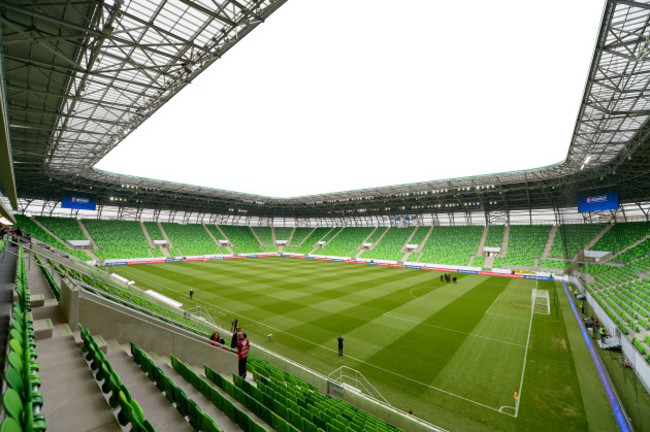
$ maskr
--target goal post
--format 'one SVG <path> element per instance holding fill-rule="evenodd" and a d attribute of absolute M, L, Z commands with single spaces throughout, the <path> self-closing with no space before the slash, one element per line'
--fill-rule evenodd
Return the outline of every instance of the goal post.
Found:
<path fill-rule="evenodd" d="M 539 290 L 537 287 L 533 289 L 532 294 L 531 306 L 534 313 L 544 315 L 550 315 L 550 298 L 548 290 Z"/>

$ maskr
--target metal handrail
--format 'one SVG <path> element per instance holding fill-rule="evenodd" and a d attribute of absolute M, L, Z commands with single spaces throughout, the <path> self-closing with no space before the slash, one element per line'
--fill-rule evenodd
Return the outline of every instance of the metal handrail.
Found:
<path fill-rule="evenodd" d="M 358 389 L 360 385 L 364 393 L 374 399 L 379 400 L 390 406 L 392 406 L 387 400 L 370 382 L 362 373 L 355 369 L 346 366 L 342 366 L 337 369 L 328 375 L 328 379 L 341 384 L 345 384 L 345 379 L 347 378 L 354 381 L 354 387 Z M 351 371 L 355 375 L 347 375 L 346 371 Z M 333 378 L 338 372 L 338 379 Z M 377 395 L 376 396 L 372 394 L 373 392 Z"/>

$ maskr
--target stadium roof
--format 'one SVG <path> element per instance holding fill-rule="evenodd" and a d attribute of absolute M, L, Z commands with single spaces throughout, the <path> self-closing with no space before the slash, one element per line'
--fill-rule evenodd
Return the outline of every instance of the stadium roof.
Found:
<path fill-rule="evenodd" d="M 17 194 L 20 198 L 60 201 L 62 189 L 91 190 L 98 194 L 99 204 L 138 208 L 159 208 L 210 213 L 236 213 L 265 216 L 351 216 L 377 214 L 401 214 L 480 210 L 499 212 L 515 209 L 555 208 L 575 205 L 575 190 L 606 184 L 618 184 L 620 197 L 623 202 L 648 201 L 650 159 L 648 85 L 650 81 L 650 1 L 607 1 L 590 70 L 570 147 L 565 162 L 538 169 L 285 199 L 278 199 L 119 175 L 94 170 L 92 166 L 162 105 L 280 7 L 285 0 L 211 2 L 182 0 L 123 2 L 119 1 L 43 2 L 5 1 L 1 2 L 4 72 L 3 90 L 8 116 L 9 139 L 5 141 L 13 156 Z M 15 204 L 13 188 L 2 178 L 5 194 Z"/>

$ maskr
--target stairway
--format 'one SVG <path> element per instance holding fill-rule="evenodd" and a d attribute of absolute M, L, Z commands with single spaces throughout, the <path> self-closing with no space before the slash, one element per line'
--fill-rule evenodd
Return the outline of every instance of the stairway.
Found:
<path fill-rule="evenodd" d="M 601 231 L 598 235 L 597 235 L 589 242 L 574 256 L 572 258 L 573 261 L 579 261 L 581 256 L 584 256 L 584 252 L 591 249 L 614 225 L 612 224 L 607 224 Z"/>
<path fill-rule="evenodd" d="M 221 229 L 218 224 L 215 224 L 219 232 L 220 232 L 224 239 L 228 240 L 228 242 L 232 245 L 232 243 L 230 240 Z M 237 255 L 236 254 L 232 248 L 232 246 L 225 246 L 225 250 L 226 248 L 228 252 L 233 255 Z"/>
<path fill-rule="evenodd" d="M 60 238 L 47 228 L 39 221 L 35 218 L 31 219 L 47 233 L 49 234 L 62 244 L 69 248 L 69 247 L 66 243 L 66 241 Z M 86 229 L 83 225 L 80 220 L 77 220 L 78 223 L 88 240 L 90 240 L 93 249 L 98 249 L 92 238 Z M 91 250 L 87 249 L 83 249 L 90 257 L 92 259 L 98 261 L 99 259 Z M 49 245 L 51 246 L 56 248 L 56 245 Z"/>
<path fill-rule="evenodd" d="M 254 227 L 248 227 L 252 233 L 255 238 L 258 242 L 261 249 L 264 250 L 263 244 L 257 234 L 253 228 Z"/>
<path fill-rule="evenodd" d="M 64 332 L 51 338 L 37 341 L 37 350 L 39 357 L 41 383 L 40 390 L 44 398 L 43 410 L 49 431 L 82 431 L 86 432 L 97 431 L 122 431 L 95 380 L 92 373 L 82 355 L 81 350 L 71 333 Z"/>
<path fill-rule="evenodd" d="M 502 244 L 501 251 L 499 255 L 499 257 L 505 257 L 507 253 L 507 249 L 509 237 L 510 226 L 505 226 L 504 232 L 504 236 Z"/>
<path fill-rule="evenodd" d="M 91 243 L 91 245 L 93 249 L 99 249 L 99 248 L 95 242 L 91 235 L 83 223 L 80 219 L 76 219 L 79 226 L 87 238 Z"/>
<path fill-rule="evenodd" d="M 286 244 L 289 245 L 290 245 L 296 230 L 296 227 L 294 227 L 288 239 Z"/>
<path fill-rule="evenodd" d="M 489 229 L 489 225 L 486 225 L 482 234 L 482 236 L 477 250 L 476 255 L 483 255 L 483 249 L 485 245 L 486 240 Z"/>
<path fill-rule="evenodd" d="M 157 248 L 150 236 L 143 222 L 141 221 L 140 220 L 140 224 L 143 232 L 149 244 L 149 247 L 153 249 Z"/>
<path fill-rule="evenodd" d="M 174 247 L 172 243 L 162 225 L 160 222 L 157 222 L 158 225 L 160 230 L 164 237 L 167 241 L 167 248 L 172 248 Z"/>
<path fill-rule="evenodd" d="M 552 245 L 556 236 L 559 227 L 558 225 L 554 225 L 551 230 L 546 246 L 542 255 L 540 259 L 544 260 L 548 259 L 548 257 L 552 248 Z"/>
<path fill-rule="evenodd" d="M 326 242 L 324 246 L 326 246 L 337 236 L 341 233 L 344 228 L 345 227 L 333 227 L 332 229 L 325 234 L 322 238 L 317 241 L 319 241 L 323 238 L 327 237 L 332 231 L 338 229 L 338 232 L 337 232 Z M 308 253 L 312 254 L 319 249 L 323 249 L 321 248 L 322 247 L 316 246 L 313 250 Z"/>
<path fill-rule="evenodd" d="M 627 246 L 618 252 L 609 257 L 607 260 L 608 261 L 617 256 L 636 246 L 650 238 L 650 234 L 649 236 L 646 236 Z"/>
<path fill-rule="evenodd" d="M 311 232 L 305 237 L 304 238 L 304 239 L 296 246 L 301 247 L 306 240 L 313 234 L 316 229 L 317 228 L 313 228 Z M 295 234 L 295 230 L 294 228 L 294 232 Z M 293 238 L 293 235 L 292 236 Z"/>
<path fill-rule="evenodd" d="M 4 330 L 0 332 L 0 364 L 5 365 L 6 348 L 9 341 L 9 331 L 10 317 L 12 312 L 13 292 L 15 284 L 16 267 L 17 259 L 17 248 L 13 244 L 7 243 L 6 248 L 2 253 L 4 259 L 0 260 L 0 328 Z"/>
<path fill-rule="evenodd" d="M 585 246 L 581 252 L 585 250 L 590 250 L 607 232 L 615 225 L 611 224 L 607 224 L 599 234 L 586 245 Z"/>
<path fill-rule="evenodd" d="M 114 343 L 109 343 L 109 351 L 106 356 L 113 369 L 119 376 L 122 382 L 125 383 L 131 395 L 140 405 L 146 418 L 153 424 L 157 432 L 173 432 L 194 431 L 190 425 L 158 389 L 155 385 L 134 362 L 130 355 L 125 352 L 123 347 Z"/>
<path fill-rule="evenodd" d="M 493 255 L 489 255 L 491 256 L 486 257 L 484 261 L 483 267 L 486 268 L 493 268 L 495 256 Z"/>
<path fill-rule="evenodd" d="M 204 223 L 202 224 L 204 228 L 208 234 L 219 248 L 220 250 L 221 248 L 221 246 L 217 239 L 216 239 L 212 233 L 207 227 Z"/>
<path fill-rule="evenodd" d="M 416 250 L 416 252 L 421 253 L 423 248 L 432 232 L 433 232 L 434 226 L 431 226 L 431 227 L 423 239 L 421 243 Z"/>
<path fill-rule="evenodd" d="M 416 227 L 412 232 L 411 234 L 405 242 L 403 246 L 402 246 L 400 250 L 401 252 L 405 252 L 406 250 L 406 246 L 409 244 L 413 237 L 420 227 Z M 403 259 L 405 258 L 404 256 Z"/>

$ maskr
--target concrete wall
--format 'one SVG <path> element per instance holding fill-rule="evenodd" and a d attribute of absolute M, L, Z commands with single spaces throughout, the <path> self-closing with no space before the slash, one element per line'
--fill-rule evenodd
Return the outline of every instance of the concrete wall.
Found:
<path fill-rule="evenodd" d="M 132 341 L 146 351 L 165 356 L 172 354 L 188 364 L 199 366 L 207 365 L 220 373 L 231 375 L 238 371 L 238 358 L 236 354 L 211 345 L 206 339 L 158 321 L 145 314 L 112 303 L 93 294 L 82 291 L 66 279 L 61 287 L 61 307 L 71 329 L 76 330 L 78 321 L 93 334 L 100 334 L 105 340 L 114 339 L 121 344 Z"/>
<path fill-rule="evenodd" d="M 93 334 L 99 334 L 106 340 L 115 339 L 121 344 L 133 341 L 146 351 L 165 356 L 172 354 L 189 364 L 198 366 L 207 365 L 220 373 L 231 375 L 237 372 L 237 355 L 208 344 L 206 339 L 158 321 L 146 315 L 128 308 L 120 306 L 98 296 L 83 291 L 66 278 L 61 285 L 61 308 L 72 330 L 76 329 L 78 321 Z M 438 430 L 389 406 L 383 405 L 351 391 L 346 391 L 341 395 L 337 396 L 366 411 L 388 422 L 405 430 L 418 432 Z M 323 394 L 327 394 L 329 390 L 327 377 L 274 353 L 253 344 L 251 353 L 318 387 Z"/>

